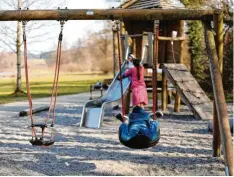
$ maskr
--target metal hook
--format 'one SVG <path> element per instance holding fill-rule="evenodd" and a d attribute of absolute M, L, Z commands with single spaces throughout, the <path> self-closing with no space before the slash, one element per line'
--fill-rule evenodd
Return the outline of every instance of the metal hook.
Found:
<path fill-rule="evenodd" d="M 66 21 L 64 22 L 68 21 L 68 10 L 67 12 L 68 8 L 66 6 L 65 9 L 60 9 L 62 8 L 58 7 L 57 10 L 67 10 L 65 11 L 66 13 L 65 12 L 66 16 L 65 18 L 61 18 L 60 20 L 56 20 L 61 22 L 62 21 Z"/>
<path fill-rule="evenodd" d="M 120 25 L 119 27 L 120 23 L 117 19 L 115 22 L 116 27 L 116 31 L 119 31 L 120 27 Z"/>

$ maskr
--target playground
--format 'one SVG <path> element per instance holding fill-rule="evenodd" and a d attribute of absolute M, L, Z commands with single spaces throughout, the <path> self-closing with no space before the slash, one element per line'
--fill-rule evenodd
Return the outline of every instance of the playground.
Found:
<path fill-rule="evenodd" d="M 55 144 L 49 148 L 43 147 L 32 146 L 29 142 L 31 134 L 28 126 L 28 117 L 19 117 L 18 112 L 29 107 L 27 102 L 19 102 L 1 105 L 0 110 L 1 131 L 0 144 L 1 155 L 0 174 L 4 176 L 13 175 L 27 176 L 62 175 L 64 176 L 71 175 L 77 176 L 82 175 L 130 175 L 145 176 L 150 175 L 154 176 L 163 175 L 184 175 L 188 176 L 195 175 L 201 175 L 211 176 L 219 175 L 224 176 L 223 165 L 223 160 L 218 157 L 211 157 L 212 151 L 212 134 L 207 130 L 207 121 L 197 120 L 186 106 L 182 106 L 180 114 L 173 112 L 173 107 L 170 106 L 164 117 L 160 119 L 161 129 L 161 138 L 157 146 L 152 148 L 140 150 L 129 149 L 118 142 L 118 132 L 119 122 L 112 116 L 104 116 L 103 128 L 95 129 L 79 128 L 83 104 L 89 100 L 89 93 L 75 95 L 58 97 L 58 103 L 56 123 L 56 129 Z M 49 98 L 33 100 L 36 107 L 47 105 Z M 35 120 L 39 117 L 44 116 L 45 112 L 42 112 L 35 115 Z M 228 110 L 230 118 L 232 115 L 232 105 L 229 105 Z M 93 96 L 99 96 L 100 92 L 95 92 Z"/>
<path fill-rule="evenodd" d="M 125 176 L 183 176 L 216 176 L 233 175 L 233 104 L 226 103 L 222 80 L 224 51 L 223 40 L 223 25 L 230 22 L 221 9 L 204 9 L 168 8 L 168 4 L 147 9 L 142 1 L 130 0 L 124 2 L 120 7 L 109 9 L 81 9 L 31 10 L 27 9 L 9 10 L 0 10 L 0 21 L 18 21 L 18 30 L 21 23 L 22 32 L 23 64 L 26 92 L 18 90 L 21 94 L 26 94 L 19 100 L 11 103 L 11 98 L 4 104 L 0 104 L 0 146 L 1 154 L 0 175 L 42 176 L 46 175 L 99 176 Z M 68 20 L 112 20 L 113 74 L 111 78 L 106 78 L 105 71 L 101 75 L 93 73 L 87 76 L 83 72 L 83 79 L 69 80 L 60 69 L 63 57 L 64 29 Z M 34 71 L 34 75 L 30 72 L 29 55 L 29 47 L 27 26 L 29 21 L 57 20 L 60 28 L 54 59 L 54 67 L 53 78 L 48 81 L 40 77 L 40 69 Z M 192 72 L 186 56 L 189 51 L 185 33 L 186 20 L 200 20 L 203 32 L 204 44 L 209 71 L 212 97 L 207 95 Z M 17 71 L 21 69 L 17 59 Z M 31 76 L 35 78 L 35 83 L 31 81 Z M 82 73 L 78 73 L 77 77 L 82 77 Z M 17 90 L 10 96 L 18 94 Z M 45 93 L 41 99 L 40 92 Z M 50 85 L 52 89 L 45 91 Z M 22 78 L 17 72 L 17 78 Z M 2 84 L 8 88 L 8 83 Z M 100 79 L 104 82 L 95 82 Z M 27 97 L 28 101 L 22 101 Z"/>

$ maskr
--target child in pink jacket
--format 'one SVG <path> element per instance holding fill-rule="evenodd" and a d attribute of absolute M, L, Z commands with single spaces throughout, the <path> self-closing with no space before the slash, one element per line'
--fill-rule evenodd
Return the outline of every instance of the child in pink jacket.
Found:
<path fill-rule="evenodd" d="M 134 67 L 129 69 L 124 73 L 123 77 L 131 77 L 131 81 L 132 97 L 132 101 L 133 107 L 136 106 L 138 106 L 144 108 L 144 106 L 148 104 L 148 97 L 146 87 L 146 85 L 144 81 L 144 67 L 140 64 L 140 60 L 138 59 L 133 59 L 133 63 Z"/>
<path fill-rule="evenodd" d="M 158 120 L 153 120 L 153 114 L 149 114 L 144 110 L 144 106 L 148 104 L 148 99 L 146 85 L 144 81 L 144 67 L 140 64 L 140 60 L 138 59 L 134 59 L 133 57 L 133 65 L 135 66 L 129 69 L 124 73 L 123 77 L 129 77 L 131 78 L 132 100 L 133 107 L 133 111 L 130 113 L 129 118 L 125 116 L 125 120 L 121 113 L 116 115 L 115 117 L 122 122 L 122 123 L 119 128 L 119 138 L 120 142 L 126 146 L 130 147 L 129 144 L 131 140 L 139 134 L 141 134 L 145 136 L 149 143 L 150 142 L 158 142 L 160 129 Z M 161 117 L 164 115 L 160 112 L 156 112 L 156 114 L 157 118 Z M 145 146 L 142 140 L 143 145 L 138 143 L 138 145 L 137 146 L 146 148 L 150 146 Z M 124 121 L 128 118 L 128 121 Z"/>

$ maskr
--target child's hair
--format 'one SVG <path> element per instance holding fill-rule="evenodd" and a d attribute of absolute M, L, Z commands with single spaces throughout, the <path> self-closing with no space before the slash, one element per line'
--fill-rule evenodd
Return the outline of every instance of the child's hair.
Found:
<path fill-rule="evenodd" d="M 139 81 L 140 79 L 140 60 L 135 58 L 133 60 L 133 64 L 137 69 L 137 77 Z"/>
<path fill-rule="evenodd" d="M 131 52 L 128 56 L 128 58 L 134 59 L 135 57 Z"/>

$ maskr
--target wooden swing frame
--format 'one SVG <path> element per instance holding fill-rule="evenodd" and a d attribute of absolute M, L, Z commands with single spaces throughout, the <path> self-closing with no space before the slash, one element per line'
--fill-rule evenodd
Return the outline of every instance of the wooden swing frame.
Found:
<path fill-rule="evenodd" d="M 210 64 L 210 70 L 215 100 L 214 109 L 214 122 L 213 145 L 213 156 L 220 156 L 220 152 L 221 138 L 224 151 L 225 166 L 227 175 L 233 175 L 233 152 L 232 137 L 230 131 L 230 126 L 228 120 L 227 107 L 223 90 L 221 72 L 222 72 L 223 54 L 223 34 L 222 30 L 224 21 L 232 22 L 232 19 L 224 19 L 223 12 L 219 10 L 199 10 L 177 9 L 106 9 L 76 9 L 72 10 L 66 9 L 59 9 L 55 10 L 10 10 L 0 11 L 0 21 L 18 21 L 41 20 L 112 20 L 202 20 L 204 27 L 204 34 L 206 41 L 206 46 Z M 211 22 L 213 19 L 216 34 L 215 38 L 211 28 Z"/>

